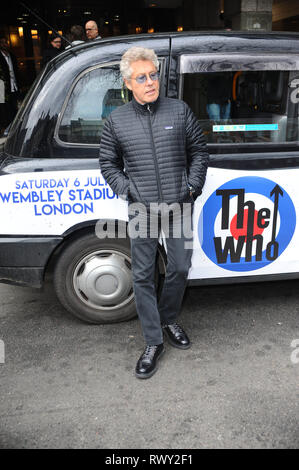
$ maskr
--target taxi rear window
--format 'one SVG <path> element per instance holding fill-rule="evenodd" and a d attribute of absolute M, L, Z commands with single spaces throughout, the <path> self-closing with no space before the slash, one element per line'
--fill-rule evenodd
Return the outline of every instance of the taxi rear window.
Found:
<path fill-rule="evenodd" d="M 71 90 L 64 108 L 58 130 L 58 136 L 60 140 L 67 143 L 94 144 L 99 144 L 102 131 L 105 121 L 112 110 L 128 102 L 130 98 L 128 90 L 123 86 L 123 82 L 120 73 L 118 63 L 110 63 L 103 66 L 97 66 L 85 71 L 78 78 Z"/>
<path fill-rule="evenodd" d="M 99 144 L 104 124 L 108 116 L 114 109 L 127 103 L 132 100 L 132 92 L 125 87 L 119 68 L 119 62 L 112 62 L 95 66 L 88 69 L 81 73 L 73 84 L 63 107 L 60 120 L 58 120 L 56 135 L 61 142 L 72 144 L 99 146 Z M 160 70 L 160 77 L 163 77 L 164 63 L 164 58 L 159 58 Z"/>
<path fill-rule="evenodd" d="M 181 57 L 181 97 L 187 102 L 198 118 L 206 136 L 209 144 L 259 144 L 272 145 L 298 141 L 298 112 L 299 90 L 299 61 L 296 56 L 285 59 L 279 56 L 260 56 L 245 57 L 235 56 L 217 57 L 217 55 L 205 57 L 201 56 Z"/>

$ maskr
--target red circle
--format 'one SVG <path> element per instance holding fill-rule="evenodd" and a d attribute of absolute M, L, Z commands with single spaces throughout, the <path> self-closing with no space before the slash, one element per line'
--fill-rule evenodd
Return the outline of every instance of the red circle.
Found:
<path fill-rule="evenodd" d="M 243 223 L 243 227 L 241 228 L 237 228 L 237 214 L 235 215 L 231 221 L 230 227 L 230 231 L 233 237 L 234 237 L 237 241 L 240 236 L 245 236 L 245 243 L 247 240 L 248 218 L 248 209 L 244 209 Z M 259 227 L 257 224 L 257 221 L 258 211 L 254 211 L 253 232 L 253 236 L 258 235 L 263 233 L 264 229 Z"/>

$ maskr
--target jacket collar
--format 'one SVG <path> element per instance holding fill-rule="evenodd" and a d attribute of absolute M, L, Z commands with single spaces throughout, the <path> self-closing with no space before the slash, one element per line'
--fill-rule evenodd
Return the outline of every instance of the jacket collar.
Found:
<path fill-rule="evenodd" d="M 144 114 L 149 112 L 149 109 L 152 113 L 155 112 L 157 110 L 160 100 L 160 95 L 157 99 L 157 100 L 151 103 L 148 103 L 143 105 L 136 101 L 136 100 L 133 95 L 132 100 L 132 102 L 133 106 L 136 111 Z"/>

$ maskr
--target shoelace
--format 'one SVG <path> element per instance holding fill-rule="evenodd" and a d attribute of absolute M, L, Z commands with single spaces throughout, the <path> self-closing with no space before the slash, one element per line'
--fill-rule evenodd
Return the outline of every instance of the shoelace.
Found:
<path fill-rule="evenodd" d="M 183 332 L 182 328 L 176 323 L 169 325 L 167 325 L 168 327 L 172 332 L 172 333 L 177 334 L 182 334 Z"/>
<path fill-rule="evenodd" d="M 156 351 L 157 347 L 158 346 L 147 346 L 143 354 L 143 358 L 146 359 L 152 359 Z"/>

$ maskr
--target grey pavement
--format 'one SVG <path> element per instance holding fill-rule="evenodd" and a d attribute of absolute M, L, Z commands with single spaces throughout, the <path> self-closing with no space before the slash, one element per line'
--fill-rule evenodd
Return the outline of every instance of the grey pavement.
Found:
<path fill-rule="evenodd" d="M 151 379 L 141 381 L 134 377 L 135 365 L 144 345 L 138 320 L 112 325 L 88 325 L 72 317 L 59 304 L 49 283 L 42 291 L 0 284 L 0 338 L 5 344 L 5 362 L 0 365 L 0 448 L 94 448 L 117 449 L 285 448 L 298 448 L 299 364 L 291 360 L 291 342 L 299 337 L 299 281 L 282 282 L 195 288 L 187 288 L 180 321 L 189 333 L 193 342 L 192 348 L 186 351 L 175 349 L 166 343 L 166 352 L 160 362 L 159 369 Z"/>

